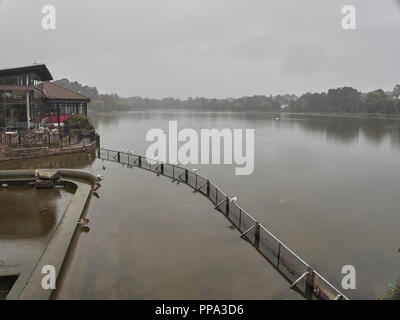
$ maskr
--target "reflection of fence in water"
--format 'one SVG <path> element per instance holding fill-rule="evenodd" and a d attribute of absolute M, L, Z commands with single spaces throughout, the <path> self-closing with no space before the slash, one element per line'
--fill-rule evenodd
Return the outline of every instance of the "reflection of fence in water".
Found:
<path fill-rule="evenodd" d="M 100 159 L 112 161 L 130 166 L 139 167 L 165 176 L 188 185 L 205 196 L 217 207 L 214 208 L 223 213 L 236 228 L 241 232 L 243 237 L 250 243 L 305 296 L 326 300 L 343 299 L 349 299 L 338 290 L 314 270 L 302 259 L 292 251 L 269 231 L 233 201 L 230 201 L 227 195 L 209 180 L 185 168 L 175 165 L 161 162 L 157 160 L 152 160 L 145 157 L 125 152 L 121 152 L 100 148 L 97 155 Z"/>

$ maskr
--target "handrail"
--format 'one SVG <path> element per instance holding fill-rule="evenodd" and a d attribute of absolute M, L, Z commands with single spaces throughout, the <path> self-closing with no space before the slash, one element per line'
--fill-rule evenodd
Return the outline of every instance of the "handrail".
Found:
<path fill-rule="evenodd" d="M 257 222 L 258 221 L 235 203 L 234 204 L 240 212 L 239 226 L 233 224 L 241 233 L 241 237 L 246 237 L 253 246 L 289 280 L 288 273 L 295 276 L 297 280 L 292 283 L 291 287 L 296 286 L 301 292 L 307 296 L 314 295 L 320 298 L 328 299 L 332 296 L 332 300 L 339 299 L 350 300 L 318 273 L 306 262 L 275 236 L 265 227 Z M 230 203 L 228 195 L 208 179 L 188 169 L 175 164 L 171 164 L 157 160 L 152 159 L 130 152 L 118 151 L 105 148 L 98 148 L 98 156 L 100 159 L 138 167 L 173 179 L 177 181 L 183 182 L 193 188 L 193 189 L 202 193 L 215 205 L 215 208 L 225 214 L 228 219 L 232 222 L 229 216 L 229 209 Z M 261 252 L 260 245 L 260 232 L 261 230 L 274 240 L 278 246 L 278 253 L 269 248 L 278 261 L 276 265 L 271 260 L 265 253 Z M 254 224 L 242 232 L 240 228 L 242 214 L 246 215 Z M 315 283 L 315 276 L 317 276 L 318 280 L 323 281 L 324 286 L 331 288 L 330 292 L 322 292 L 320 291 L 328 288 L 322 288 Z M 281 248 L 283 248 L 294 257 L 297 261 L 289 261 L 289 257 L 282 256 Z M 188 178 L 189 173 L 196 176 L 196 183 L 194 187 L 189 183 Z M 293 267 L 294 262 L 302 264 L 303 271 L 299 274 L 295 267 Z M 215 204 L 210 197 L 210 187 L 215 188 Z M 247 234 L 255 228 L 254 244 L 247 235 Z M 166 166 L 172 167 L 172 177 L 164 172 Z M 128 163 L 124 163 L 121 159 L 121 155 L 128 156 Z M 226 213 L 221 209 L 221 205 L 226 202 L 227 208 Z M 100 156 L 102 151 L 107 153 L 107 157 L 105 160 Z M 204 180 L 205 182 L 199 186 L 196 184 L 199 178 Z M 175 179 L 175 173 L 176 169 L 183 170 Z M 200 190 L 207 185 L 207 193 L 205 194 Z M 143 160 L 147 161 L 149 168 L 143 167 Z M 221 201 L 217 202 L 218 195 L 222 195 Z M 282 266 L 286 267 L 286 274 L 282 270 Z M 131 157 L 138 158 L 130 163 Z M 111 160 L 110 153 L 115 153 Z M 157 165 L 153 171 L 151 167 Z M 162 170 L 158 170 L 162 164 Z M 300 289 L 301 283 L 304 288 Z M 182 180 L 181 176 L 185 176 Z"/>

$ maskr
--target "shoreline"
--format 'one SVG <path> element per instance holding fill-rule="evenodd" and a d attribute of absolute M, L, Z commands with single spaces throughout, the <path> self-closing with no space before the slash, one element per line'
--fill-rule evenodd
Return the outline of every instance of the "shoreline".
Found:
<path fill-rule="evenodd" d="M 236 114 L 244 113 L 249 114 L 254 113 L 254 114 L 258 113 L 276 115 L 274 114 L 288 115 L 315 116 L 319 117 L 348 118 L 370 119 L 389 120 L 400 120 L 400 114 L 391 115 L 387 114 L 377 114 L 355 113 L 339 113 L 305 112 L 301 112 L 273 111 L 263 111 L 251 110 L 247 111 L 241 110 L 217 110 L 213 111 L 209 110 L 199 110 L 177 109 L 155 109 L 157 108 L 145 110 L 144 109 L 126 110 L 118 110 L 107 112 L 93 112 L 89 111 L 89 116 L 101 116 L 112 115 L 122 113 L 146 113 L 155 111 L 170 112 L 180 112 L 203 113 L 238 113 Z"/>
<path fill-rule="evenodd" d="M 299 112 L 280 112 L 281 114 L 292 115 L 313 116 L 322 117 L 343 118 L 351 118 L 368 119 L 389 120 L 400 120 L 400 114 L 398 115 L 376 114 L 369 114 L 359 113 L 361 114 L 353 113 L 325 113 Z"/>

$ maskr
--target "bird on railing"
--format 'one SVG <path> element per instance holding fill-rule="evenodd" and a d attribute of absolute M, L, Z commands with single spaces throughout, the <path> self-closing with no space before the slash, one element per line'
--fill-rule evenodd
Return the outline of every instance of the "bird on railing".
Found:
<path fill-rule="evenodd" d="M 87 233 L 91 230 L 90 229 L 88 226 L 82 226 L 81 231 Z"/>
<path fill-rule="evenodd" d="M 101 186 L 98 182 L 93 186 L 92 185 L 91 191 L 94 192 L 98 190 Z"/>
<path fill-rule="evenodd" d="M 77 223 L 83 226 L 87 226 L 88 222 L 89 224 L 89 219 L 85 218 L 81 218 L 80 220 L 79 218 Z"/>
<path fill-rule="evenodd" d="M 172 179 L 171 182 L 171 183 L 175 183 L 175 181 L 177 185 L 180 184 L 180 181 L 176 179 Z"/>
<path fill-rule="evenodd" d="M 231 203 L 235 203 L 238 199 L 237 197 L 232 197 L 234 198 L 231 198 L 229 202 Z"/>
<path fill-rule="evenodd" d="M 194 172 L 199 172 L 200 170 L 195 168 L 191 170 Z"/>

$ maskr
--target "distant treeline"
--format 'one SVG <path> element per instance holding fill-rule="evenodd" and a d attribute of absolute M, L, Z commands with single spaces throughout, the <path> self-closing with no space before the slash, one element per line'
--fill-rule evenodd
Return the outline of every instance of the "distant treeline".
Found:
<path fill-rule="evenodd" d="M 396 85 L 392 92 L 386 93 L 380 89 L 369 92 L 364 94 L 350 87 L 331 89 L 326 93 L 306 93 L 299 98 L 290 102 L 288 110 L 292 112 L 316 112 L 339 113 L 362 113 L 375 114 L 379 113 L 390 114 L 400 114 L 400 102 L 399 98 L 400 94 L 400 85 Z"/>
<path fill-rule="evenodd" d="M 392 114 L 400 114 L 400 85 L 396 85 L 392 92 L 385 92 L 380 89 L 366 93 L 362 93 L 354 88 L 346 87 L 328 90 L 328 92 L 316 93 L 307 93 L 299 97 L 295 95 L 291 94 L 272 96 L 257 95 L 249 97 L 219 99 L 197 98 L 189 98 L 185 100 L 173 98 L 154 99 L 138 97 L 123 98 L 115 94 L 99 94 L 96 87 L 84 86 L 77 82 L 71 82 L 65 79 L 55 81 L 56 84 L 80 93 L 91 98 L 91 102 L 89 106 L 89 111 L 94 112 L 104 112 L 138 110 L 157 109 L 181 109 L 197 111 L 267 111 L 278 112 L 282 110 L 292 112 L 360 113 L 377 114 L 377 113 Z"/>

